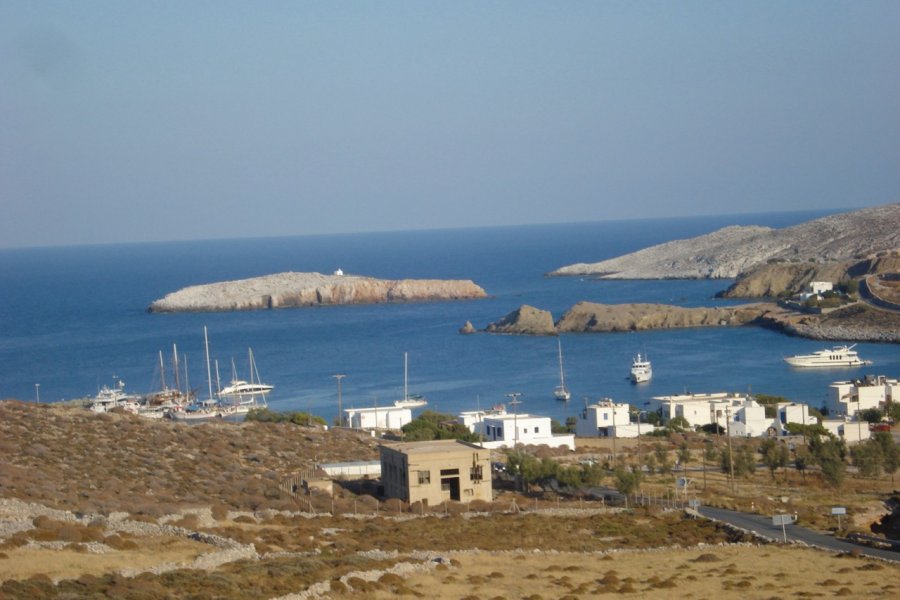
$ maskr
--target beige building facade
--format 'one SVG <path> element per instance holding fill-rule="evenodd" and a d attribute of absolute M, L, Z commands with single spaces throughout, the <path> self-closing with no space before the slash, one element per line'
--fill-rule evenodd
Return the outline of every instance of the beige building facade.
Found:
<path fill-rule="evenodd" d="M 381 478 L 385 496 L 397 498 L 410 503 L 422 502 L 428 505 L 437 505 L 447 501 L 468 503 L 474 500 L 492 501 L 492 491 L 490 451 L 475 445 L 456 440 L 436 440 L 435 441 L 388 444 L 379 446 L 381 463 Z"/>

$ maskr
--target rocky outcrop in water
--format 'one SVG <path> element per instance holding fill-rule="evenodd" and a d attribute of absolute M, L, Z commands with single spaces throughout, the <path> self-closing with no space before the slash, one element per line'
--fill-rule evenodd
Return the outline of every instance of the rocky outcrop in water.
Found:
<path fill-rule="evenodd" d="M 485 331 L 491 333 L 530 335 L 556 335 L 552 314 L 548 311 L 542 310 L 527 305 L 523 306 L 508 314 L 500 320 L 487 326 Z"/>
<path fill-rule="evenodd" d="M 247 279 L 187 287 L 154 301 L 149 308 L 149 312 L 197 312 L 251 310 L 341 304 L 364 304 L 486 298 L 485 290 L 470 280 L 385 280 L 353 275 L 325 275 L 318 273 L 300 273 L 289 272 Z"/>
<path fill-rule="evenodd" d="M 708 307 L 689 308 L 658 304 L 632 304 L 610 305 L 587 302 L 580 302 L 565 313 L 556 325 L 557 332 L 613 332 L 717 326 L 738 326 L 752 323 L 767 313 L 780 310 L 775 304 L 763 303 L 724 307 Z"/>
<path fill-rule="evenodd" d="M 570 265 L 553 271 L 551 275 L 586 275 L 622 279 L 660 279 L 733 278 L 771 260 L 804 263 L 835 262 L 863 258 L 900 247 L 900 202 L 826 217 L 782 229 L 751 226 L 731 226 L 700 237 L 669 242 L 605 261 Z"/>

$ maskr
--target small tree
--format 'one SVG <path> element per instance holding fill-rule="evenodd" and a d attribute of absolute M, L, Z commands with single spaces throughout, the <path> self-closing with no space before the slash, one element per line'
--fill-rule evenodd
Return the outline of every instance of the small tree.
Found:
<path fill-rule="evenodd" d="M 763 459 L 763 463 L 769 468 L 772 479 L 774 482 L 777 469 L 787 467 L 789 455 L 786 446 L 773 439 L 765 439 L 759 448 Z"/>
<path fill-rule="evenodd" d="M 874 434 L 872 441 L 880 446 L 882 457 L 882 467 L 891 477 L 891 483 L 893 488 L 894 480 L 894 474 L 900 467 L 900 447 L 895 442 L 891 433 L 886 431 L 879 431 Z"/>
<path fill-rule="evenodd" d="M 658 464 L 658 469 L 661 474 L 670 474 L 672 466 L 668 459 L 668 452 L 664 446 L 657 441 L 654 445 L 654 455 Z"/>
<path fill-rule="evenodd" d="M 805 484 L 805 471 L 807 470 L 809 463 L 809 457 L 808 452 L 805 448 L 797 449 L 794 460 L 794 465 L 796 470 L 800 472 Z"/>
<path fill-rule="evenodd" d="M 861 477 L 876 477 L 881 474 L 883 461 L 883 456 L 882 447 L 877 440 L 872 439 L 865 442 L 856 444 L 851 450 L 851 456 L 854 464 L 857 468 Z"/>
<path fill-rule="evenodd" d="M 683 442 L 680 447 L 678 451 L 677 456 L 679 462 L 681 465 L 685 477 L 688 463 L 690 462 L 692 458 L 690 450 L 688 446 L 687 442 Z"/>
<path fill-rule="evenodd" d="M 618 467 L 615 471 L 616 489 L 621 493 L 627 496 L 635 493 L 639 489 L 642 477 L 640 472 L 632 469 L 627 469 L 623 467 Z"/>

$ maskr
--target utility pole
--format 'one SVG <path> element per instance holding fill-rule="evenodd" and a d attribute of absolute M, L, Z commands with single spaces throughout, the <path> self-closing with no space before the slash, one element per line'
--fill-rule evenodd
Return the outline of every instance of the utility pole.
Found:
<path fill-rule="evenodd" d="M 509 404 L 513 406 L 514 418 L 514 449 L 516 449 L 518 444 L 517 408 L 517 405 L 522 402 L 518 399 L 523 395 L 520 393 L 509 393 L 505 395 L 510 398 Z"/>
<path fill-rule="evenodd" d="M 728 404 L 725 408 L 726 414 L 726 431 L 728 448 L 730 472 L 732 493 L 736 492 L 735 491 L 734 460 L 732 446 L 732 442 L 730 432 L 731 407 Z"/>
<path fill-rule="evenodd" d="M 338 426 L 343 427 L 342 397 L 342 392 L 341 383 L 342 379 L 347 375 L 344 374 L 336 374 L 332 376 L 337 380 L 338 408 L 339 406 L 338 419 Z"/>

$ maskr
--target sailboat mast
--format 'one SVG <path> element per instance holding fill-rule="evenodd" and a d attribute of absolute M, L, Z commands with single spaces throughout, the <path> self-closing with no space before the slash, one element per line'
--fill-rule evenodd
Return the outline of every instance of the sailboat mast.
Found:
<path fill-rule="evenodd" d="M 408 356 L 407 352 L 404 352 L 404 400 L 408 400 Z"/>
<path fill-rule="evenodd" d="M 161 383 L 162 391 L 167 391 L 167 384 L 166 380 L 164 363 L 162 351 L 160 349 L 159 354 L 160 367 Z"/>
<path fill-rule="evenodd" d="M 189 400 L 190 399 L 191 389 L 189 383 L 188 360 L 187 354 L 183 354 L 184 361 L 184 365 L 185 387 L 185 393 Z"/>
<path fill-rule="evenodd" d="M 173 367 L 175 378 L 175 384 L 176 390 L 181 391 L 180 385 L 179 368 L 177 348 L 175 344 L 173 344 Z"/>
<path fill-rule="evenodd" d="M 560 384 L 563 389 L 565 388 L 564 378 L 564 374 L 562 361 L 561 340 L 558 339 L 558 347 L 559 351 L 558 354 L 559 358 L 560 378 Z"/>
<path fill-rule="evenodd" d="M 212 400 L 213 399 L 212 390 L 212 380 L 210 358 L 209 353 L 209 349 L 207 328 L 208 327 L 204 326 L 205 354 L 206 352 L 206 362 L 208 378 L 208 385 L 209 399 Z"/>

